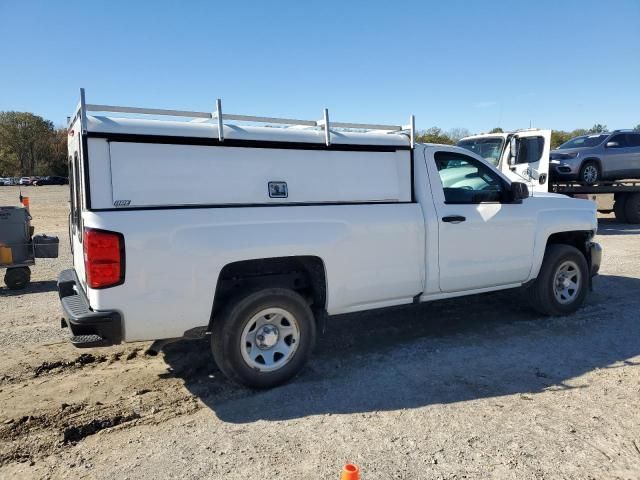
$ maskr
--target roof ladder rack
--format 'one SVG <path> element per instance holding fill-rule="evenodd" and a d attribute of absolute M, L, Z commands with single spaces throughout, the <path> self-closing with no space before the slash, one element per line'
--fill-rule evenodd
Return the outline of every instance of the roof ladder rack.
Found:
<path fill-rule="evenodd" d="M 286 118 L 257 116 L 244 115 L 223 113 L 221 99 L 216 99 L 216 112 L 205 112 L 163 109 L 131 107 L 96 104 L 86 104 L 85 99 L 85 90 L 81 87 L 80 92 L 81 101 L 75 114 L 69 122 L 70 125 L 80 115 L 83 132 L 87 130 L 87 111 L 164 116 L 191 118 L 192 121 L 205 122 L 215 119 L 218 129 L 218 138 L 220 142 L 224 141 L 224 120 L 272 124 L 321 128 L 324 132 L 325 142 L 327 146 L 331 145 L 331 129 L 349 129 L 369 131 L 385 131 L 391 134 L 405 133 L 409 135 L 412 149 L 415 145 L 415 116 L 411 114 L 408 125 L 396 125 L 338 122 L 330 122 L 329 112 L 326 107 L 323 111 L 323 118 L 319 120 L 306 120 Z"/>

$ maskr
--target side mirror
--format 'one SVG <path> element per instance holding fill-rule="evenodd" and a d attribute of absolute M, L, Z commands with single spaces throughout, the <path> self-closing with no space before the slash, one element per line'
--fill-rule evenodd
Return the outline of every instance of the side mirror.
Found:
<path fill-rule="evenodd" d="M 619 143 L 614 141 L 609 141 L 611 142 L 607 142 L 606 145 L 607 148 L 616 148 L 620 146 L 620 144 Z"/>
<path fill-rule="evenodd" d="M 527 184 L 520 182 L 511 182 L 511 193 L 512 201 L 517 202 L 529 197 L 529 190 Z"/>
<path fill-rule="evenodd" d="M 516 164 L 517 163 L 518 145 L 517 137 L 511 137 L 510 142 L 510 148 L 509 165 L 512 166 Z"/>

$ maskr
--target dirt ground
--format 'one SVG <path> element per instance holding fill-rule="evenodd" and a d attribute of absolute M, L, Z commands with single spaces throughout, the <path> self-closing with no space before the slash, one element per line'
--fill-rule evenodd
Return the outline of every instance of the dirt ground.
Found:
<path fill-rule="evenodd" d="M 616 224 L 609 216 L 601 216 L 598 240 L 604 247 L 603 268 L 585 307 L 576 315 L 548 320 L 530 312 L 516 293 L 507 292 L 332 319 L 305 371 L 289 384 L 269 391 L 252 391 L 229 384 L 215 367 L 206 341 L 183 341 L 171 345 L 157 357 L 145 356 L 146 342 L 102 349 L 77 350 L 65 341 L 68 332 L 62 330 L 55 282 L 58 271 L 71 265 L 67 233 L 67 190 L 63 187 L 25 187 L 22 193 L 30 196 L 36 231 L 60 236 L 62 253 L 58 260 L 40 260 L 32 270 L 32 285 L 20 293 L 0 289 L 0 478 L 109 478 L 120 479 L 195 478 L 262 479 L 279 478 L 334 479 L 348 460 L 360 466 L 363 480 L 399 478 L 416 479 L 640 478 L 640 227 Z M 0 205 L 17 204 L 18 188 L 0 186 Z"/>

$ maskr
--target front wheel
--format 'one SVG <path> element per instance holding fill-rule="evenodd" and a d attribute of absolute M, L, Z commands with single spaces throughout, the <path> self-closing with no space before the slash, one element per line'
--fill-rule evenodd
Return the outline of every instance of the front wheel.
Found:
<path fill-rule="evenodd" d="M 314 316 L 305 299 L 292 290 L 280 288 L 271 288 L 257 291 L 230 301 L 224 310 L 214 320 L 212 328 L 211 343 L 212 352 L 217 365 L 229 379 L 239 384 L 253 388 L 270 388 L 286 382 L 300 371 L 310 355 L 315 343 L 316 331 Z"/>
<path fill-rule="evenodd" d="M 599 166 L 596 162 L 592 161 L 586 161 L 582 166 L 580 170 L 579 176 L 581 181 L 588 185 L 592 185 L 598 182 L 601 178 L 601 171 Z"/>
<path fill-rule="evenodd" d="M 552 316 L 568 315 L 578 310 L 584 302 L 589 284 L 589 275 L 587 262 L 584 255 L 573 246 L 561 244 L 552 244 L 547 247 L 542 266 L 537 279 L 529 288 L 529 298 L 531 306 L 542 314 Z"/>

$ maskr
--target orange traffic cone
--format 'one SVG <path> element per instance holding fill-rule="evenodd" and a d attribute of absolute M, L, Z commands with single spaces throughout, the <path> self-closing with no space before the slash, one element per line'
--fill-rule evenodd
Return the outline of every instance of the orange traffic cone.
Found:
<path fill-rule="evenodd" d="M 357 466 L 352 464 L 346 464 L 343 468 L 341 473 L 340 480 L 360 480 L 360 474 L 359 470 Z"/>

